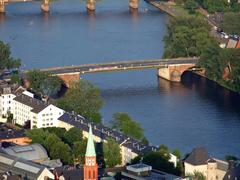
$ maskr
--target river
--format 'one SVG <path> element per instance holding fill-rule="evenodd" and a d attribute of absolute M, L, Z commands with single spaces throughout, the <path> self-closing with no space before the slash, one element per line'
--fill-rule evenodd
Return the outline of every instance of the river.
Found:
<path fill-rule="evenodd" d="M 127 0 L 103 0 L 98 2 L 96 14 L 88 14 L 85 10 L 85 3 L 77 0 L 60 0 L 52 3 L 50 15 L 42 14 L 39 9 L 40 4 L 36 2 L 12 4 L 7 5 L 7 15 L 0 17 L 0 39 L 10 44 L 12 48 L 13 56 L 21 58 L 23 62 L 23 69 L 79 64 L 107 62 L 119 60 L 153 59 L 162 57 L 164 47 L 163 38 L 166 31 L 167 15 L 141 1 L 139 13 L 129 13 Z M 102 112 L 104 123 L 108 124 L 114 112 L 126 112 L 141 124 L 150 143 L 154 145 L 165 144 L 171 149 L 178 148 L 183 154 L 191 151 L 193 147 L 202 146 L 207 148 L 212 155 L 222 158 L 227 154 L 240 155 L 240 98 L 238 94 L 234 94 L 203 78 L 191 73 L 184 73 L 181 83 L 173 83 L 157 78 L 155 69 L 139 71 L 107 73 L 84 75 L 81 78 L 90 80 L 100 88 L 105 102 Z"/>

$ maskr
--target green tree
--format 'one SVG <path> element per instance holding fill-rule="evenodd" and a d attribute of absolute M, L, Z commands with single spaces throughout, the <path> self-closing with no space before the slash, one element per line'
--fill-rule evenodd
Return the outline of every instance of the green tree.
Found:
<path fill-rule="evenodd" d="M 144 131 L 141 127 L 139 123 L 135 121 L 126 113 L 118 112 L 120 113 L 116 113 L 113 115 L 113 119 L 111 123 L 112 124 L 112 128 L 116 129 L 122 132 L 127 135 L 136 139 L 145 141 L 146 143 L 146 138 L 144 136 Z"/>
<path fill-rule="evenodd" d="M 61 142 L 61 139 L 54 134 L 49 134 L 46 138 L 44 144 L 44 145 L 48 152 L 51 152 L 51 149 L 53 145 L 59 142 Z"/>
<path fill-rule="evenodd" d="M 48 128 L 44 128 L 43 130 L 48 132 L 54 134 L 61 139 L 62 139 L 66 131 L 65 128 L 51 127 L 46 127 Z"/>
<path fill-rule="evenodd" d="M 106 167 L 114 167 L 119 164 L 121 164 L 121 158 L 122 158 L 121 156 L 119 144 L 112 139 L 108 139 L 106 143 L 105 141 L 103 144 L 103 154 Z"/>
<path fill-rule="evenodd" d="M 15 59 L 11 57 L 11 53 L 10 46 L 8 44 L 4 44 L 1 40 L 0 43 L 0 72 L 6 68 L 9 69 L 19 68 L 21 65 L 21 60 L 19 59 Z"/>
<path fill-rule="evenodd" d="M 54 143 L 51 148 L 50 151 L 50 157 L 53 159 L 61 159 L 61 161 L 65 164 L 72 164 L 73 162 L 73 156 L 71 154 L 71 150 L 69 146 L 61 141 L 57 141 L 59 142 Z"/>
<path fill-rule="evenodd" d="M 9 112 L 7 114 L 7 122 L 13 124 L 13 114 Z"/>
<path fill-rule="evenodd" d="M 143 144 L 148 145 L 149 145 L 149 143 L 148 139 L 144 136 L 141 141 Z"/>
<path fill-rule="evenodd" d="M 226 155 L 225 158 L 226 161 L 228 161 L 232 160 L 237 161 L 238 159 L 236 156 L 232 155 Z"/>
<path fill-rule="evenodd" d="M 208 44 L 213 44 L 211 43 L 216 41 L 209 35 L 210 26 L 201 18 L 195 17 L 182 18 L 184 17 L 178 17 L 180 18 L 171 19 L 169 24 L 168 27 L 168 32 L 166 36 L 164 38 L 165 44 L 165 48 L 164 57 L 167 58 L 185 57 L 194 56 L 200 56 L 205 49 Z"/>
<path fill-rule="evenodd" d="M 137 157 L 131 162 L 137 163 L 141 162 L 140 161 L 145 164 L 151 165 L 153 169 L 155 169 L 169 173 L 177 175 L 179 175 L 181 174 L 181 170 L 179 168 L 175 168 L 173 163 L 171 162 L 169 162 L 169 158 L 162 153 L 158 151 L 156 152 L 150 152 L 145 154 L 141 157 Z"/>
<path fill-rule="evenodd" d="M 43 95 L 52 96 L 58 93 L 58 92 L 61 88 L 61 83 L 60 79 L 56 76 L 52 76 L 52 75 L 46 72 L 42 72 L 38 70 L 32 70 L 27 73 L 27 79 L 30 83 L 30 89 L 31 87 L 34 91 L 42 93 Z"/>
<path fill-rule="evenodd" d="M 9 81 L 13 84 L 15 84 L 22 85 L 23 83 L 22 79 L 18 76 L 20 75 L 14 74 L 12 75 L 11 76 L 11 81 Z"/>
<path fill-rule="evenodd" d="M 170 153 L 167 146 L 163 144 L 161 144 L 158 149 L 158 150 L 162 156 L 163 156 L 167 159 L 170 159 Z"/>
<path fill-rule="evenodd" d="M 82 139 L 84 140 L 74 142 L 73 147 L 73 153 L 75 161 L 76 162 L 78 162 L 80 164 L 84 164 L 85 156 L 87 144 L 87 139 Z"/>
<path fill-rule="evenodd" d="M 101 120 L 100 110 L 103 104 L 103 101 L 100 95 L 100 90 L 90 83 L 89 81 L 81 80 L 80 83 L 76 83 L 72 85 L 63 97 L 56 101 L 57 106 L 68 111 L 74 111 L 79 114 L 80 114 L 85 117 L 92 121 L 99 123 Z"/>
<path fill-rule="evenodd" d="M 82 139 L 83 134 L 82 136 L 82 130 L 78 128 L 74 127 L 65 132 L 63 139 L 64 139 L 65 143 L 69 144 L 71 146 L 75 143 L 73 142 L 81 141 Z"/>
<path fill-rule="evenodd" d="M 238 1 L 239 0 L 230 0 L 230 3 L 228 3 L 228 0 L 196 0 L 201 6 L 209 12 L 211 13 L 220 12 L 239 12 L 240 7 Z"/>
<path fill-rule="evenodd" d="M 173 156 L 174 155 L 179 159 L 181 159 L 181 154 L 180 150 L 176 149 L 172 151 Z"/>
<path fill-rule="evenodd" d="M 49 133 L 44 131 L 43 129 L 31 129 L 33 130 L 29 130 L 26 132 L 26 136 L 32 139 L 32 142 L 30 143 L 38 143 L 44 145 L 46 137 L 50 134 Z"/>
<path fill-rule="evenodd" d="M 239 21 L 240 17 L 240 13 L 235 13 L 229 12 L 231 13 L 225 13 L 223 17 L 223 21 L 221 25 L 221 27 L 226 33 L 231 34 L 236 34 L 240 35 L 240 25 Z"/>
<path fill-rule="evenodd" d="M 189 10 L 189 13 L 193 14 L 194 12 L 195 14 L 195 11 L 198 7 L 198 3 L 194 0 L 187 0 L 185 3 L 185 8 Z"/>
<path fill-rule="evenodd" d="M 192 174 L 188 174 L 185 176 L 192 177 L 193 180 L 206 180 L 206 178 L 203 173 L 202 173 L 198 171 L 194 171 L 194 173 Z"/>
<path fill-rule="evenodd" d="M 207 77 L 229 88 L 234 91 L 239 92 L 240 92 L 240 49 L 222 49 L 216 44 L 212 44 L 212 46 L 208 46 L 202 54 L 198 65 L 204 68 L 205 69 L 205 73 Z M 228 70 L 228 73 L 226 73 L 226 70 Z"/>
<path fill-rule="evenodd" d="M 220 64 L 221 48 L 216 44 L 212 44 L 211 46 L 207 46 L 206 50 L 201 54 L 200 60 L 198 65 L 205 68 L 206 73 L 207 77 L 208 77 L 216 81 L 222 78 L 222 72 L 225 66 L 225 64 L 221 63 Z"/>

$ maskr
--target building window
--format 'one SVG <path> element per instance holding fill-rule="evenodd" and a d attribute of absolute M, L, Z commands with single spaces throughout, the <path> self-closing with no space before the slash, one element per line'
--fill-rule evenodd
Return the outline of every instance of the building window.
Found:
<path fill-rule="evenodd" d="M 93 171 L 93 179 L 95 179 L 95 171 Z"/>
<path fill-rule="evenodd" d="M 89 179 L 91 179 L 91 171 L 89 171 Z"/>

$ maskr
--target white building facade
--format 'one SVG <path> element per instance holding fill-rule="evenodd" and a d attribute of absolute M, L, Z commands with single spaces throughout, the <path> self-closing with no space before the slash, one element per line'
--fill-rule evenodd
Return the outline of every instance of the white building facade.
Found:
<path fill-rule="evenodd" d="M 39 128 L 54 127 L 58 127 L 58 117 L 60 117 L 64 112 L 65 111 L 53 105 L 24 94 L 21 94 L 13 99 L 13 109 L 12 113 L 13 113 L 14 122 L 20 125 L 24 125 L 27 121 L 30 121 L 31 128 Z"/>
<path fill-rule="evenodd" d="M 0 113 L 1 117 L 7 117 L 9 112 L 10 113 L 11 113 L 13 104 L 13 100 L 16 96 L 12 93 L 12 91 L 11 87 L 5 87 L 1 89 L 0 102 Z"/>

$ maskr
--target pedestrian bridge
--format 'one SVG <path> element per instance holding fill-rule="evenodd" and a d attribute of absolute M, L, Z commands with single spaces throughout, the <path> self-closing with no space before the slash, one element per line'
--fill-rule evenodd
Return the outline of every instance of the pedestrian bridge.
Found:
<path fill-rule="evenodd" d="M 73 81 L 79 81 L 81 74 L 96 73 L 103 72 L 126 71 L 134 70 L 153 69 L 157 69 L 157 73 L 159 77 L 161 77 L 170 81 L 179 82 L 181 81 L 181 76 L 185 71 L 190 70 L 194 70 L 199 59 L 198 57 L 184 57 L 180 58 L 165 59 L 145 60 L 123 61 L 121 61 L 96 64 L 90 64 L 76 65 L 41 69 L 40 70 L 44 72 L 48 72 L 54 75 L 56 75 L 65 82 L 65 84 L 69 87 Z"/>

